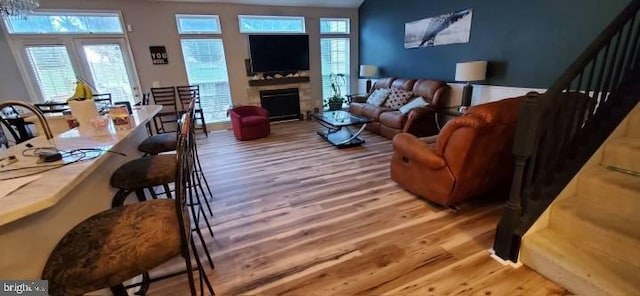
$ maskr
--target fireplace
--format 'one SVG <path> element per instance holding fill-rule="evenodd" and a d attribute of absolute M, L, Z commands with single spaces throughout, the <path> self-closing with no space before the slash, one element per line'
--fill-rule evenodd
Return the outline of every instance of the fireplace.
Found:
<path fill-rule="evenodd" d="M 287 120 L 300 118 L 300 97 L 298 88 L 286 88 L 288 89 L 261 90 L 259 93 L 261 106 L 269 111 L 271 121 Z"/>

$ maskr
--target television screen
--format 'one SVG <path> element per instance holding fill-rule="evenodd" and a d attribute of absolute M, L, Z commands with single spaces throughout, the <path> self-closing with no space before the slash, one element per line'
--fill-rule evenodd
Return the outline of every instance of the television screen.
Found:
<path fill-rule="evenodd" d="M 249 35 L 249 42 L 251 63 L 253 72 L 281 72 L 290 71 L 309 70 L 309 40 L 308 35 Z"/>

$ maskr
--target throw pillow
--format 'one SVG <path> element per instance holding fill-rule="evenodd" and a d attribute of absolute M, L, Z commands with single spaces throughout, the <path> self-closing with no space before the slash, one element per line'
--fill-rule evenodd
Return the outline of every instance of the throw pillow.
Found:
<path fill-rule="evenodd" d="M 366 103 L 374 105 L 378 107 L 382 105 L 385 101 L 389 95 L 390 91 L 389 89 L 376 89 L 367 99 Z"/>
<path fill-rule="evenodd" d="M 385 101 L 384 106 L 385 107 L 395 110 L 397 110 L 401 107 L 405 105 L 413 95 L 413 91 L 408 91 L 396 88 L 392 88 L 389 95 L 388 99 Z"/>
<path fill-rule="evenodd" d="M 399 108 L 399 111 L 404 114 L 408 113 L 411 109 L 418 107 L 424 107 L 428 105 L 428 104 L 424 99 L 423 97 L 418 97 L 416 98 L 405 105 Z"/>

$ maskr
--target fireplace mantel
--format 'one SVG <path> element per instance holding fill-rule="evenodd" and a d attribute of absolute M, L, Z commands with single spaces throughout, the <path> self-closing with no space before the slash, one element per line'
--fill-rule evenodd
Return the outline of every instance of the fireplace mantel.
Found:
<path fill-rule="evenodd" d="M 310 80 L 308 76 L 305 76 L 301 77 L 287 77 L 279 78 L 265 79 L 261 79 L 249 80 L 249 86 L 257 86 L 280 85 L 285 84 L 302 83 L 309 82 Z"/>

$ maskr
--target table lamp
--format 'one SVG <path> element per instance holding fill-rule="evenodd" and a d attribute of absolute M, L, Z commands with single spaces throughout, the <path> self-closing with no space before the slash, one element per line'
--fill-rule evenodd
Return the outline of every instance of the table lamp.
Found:
<path fill-rule="evenodd" d="M 366 92 L 369 93 L 371 89 L 372 83 L 371 79 L 370 78 L 377 76 L 378 72 L 378 67 L 373 65 L 360 65 L 360 77 L 367 78 L 368 78 L 366 82 Z"/>
<path fill-rule="evenodd" d="M 456 81 L 467 82 L 463 89 L 461 105 L 459 111 L 464 114 L 468 108 L 471 104 L 472 95 L 473 87 L 470 82 L 473 81 L 480 81 L 485 79 L 486 75 L 487 61 L 473 61 L 469 62 L 456 63 L 456 70 L 455 79 Z"/>

